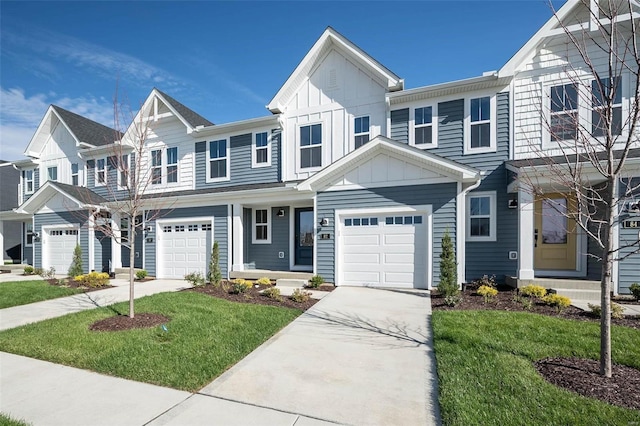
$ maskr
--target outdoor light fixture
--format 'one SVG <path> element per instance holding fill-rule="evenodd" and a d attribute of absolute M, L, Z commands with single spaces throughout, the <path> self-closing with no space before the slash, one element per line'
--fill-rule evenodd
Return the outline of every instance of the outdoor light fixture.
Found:
<path fill-rule="evenodd" d="M 320 222 L 320 226 L 328 226 L 329 224 L 329 219 L 327 218 L 322 218 Z"/>
<path fill-rule="evenodd" d="M 277 213 L 277 216 L 280 217 L 284 217 L 285 215 L 285 210 L 284 208 L 280 208 Z"/>
<path fill-rule="evenodd" d="M 508 203 L 508 208 L 513 209 L 517 208 L 518 206 L 518 200 L 516 199 L 510 199 Z"/>

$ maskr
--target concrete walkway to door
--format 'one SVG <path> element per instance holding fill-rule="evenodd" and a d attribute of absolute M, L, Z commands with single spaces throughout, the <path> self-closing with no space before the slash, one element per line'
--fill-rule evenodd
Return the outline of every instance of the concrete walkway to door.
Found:
<path fill-rule="evenodd" d="M 340 287 L 223 375 L 199 392 L 201 394 L 343 424 L 387 425 L 392 424 L 413 425 L 440 424 L 436 371 L 430 327 L 430 300 L 428 292 Z M 154 424 L 181 424 L 191 418 L 185 406 L 178 406 L 158 419 Z"/>

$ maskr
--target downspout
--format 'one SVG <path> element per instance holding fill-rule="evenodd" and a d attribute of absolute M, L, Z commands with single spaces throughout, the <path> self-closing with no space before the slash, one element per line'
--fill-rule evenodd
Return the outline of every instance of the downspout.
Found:
<path fill-rule="evenodd" d="M 466 215 L 466 198 L 468 193 L 478 188 L 482 181 L 483 172 L 479 172 L 476 177 L 476 181 L 468 187 L 463 189 L 463 182 L 458 182 L 457 211 L 456 250 L 456 255 L 458 267 L 457 271 L 459 284 L 466 282 Z"/>

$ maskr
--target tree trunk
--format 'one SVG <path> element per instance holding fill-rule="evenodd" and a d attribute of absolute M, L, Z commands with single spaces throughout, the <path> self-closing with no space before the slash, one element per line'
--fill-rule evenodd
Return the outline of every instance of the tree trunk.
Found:
<path fill-rule="evenodd" d="M 136 237 L 135 226 L 130 225 L 129 240 L 130 247 L 130 251 L 129 282 L 130 286 L 129 297 L 129 317 L 134 319 L 134 273 L 135 251 L 135 241 Z M 135 217 L 131 218 L 129 222 L 132 223 L 135 219 Z"/>
<path fill-rule="evenodd" d="M 613 245 L 612 232 L 614 224 L 614 219 L 616 215 L 616 190 L 615 179 L 610 179 L 608 183 L 604 197 L 604 202 L 605 206 L 604 217 L 605 222 L 603 240 L 604 245 L 602 257 L 603 264 L 601 282 L 601 322 L 600 326 L 601 330 L 600 349 L 600 371 L 601 375 L 610 378 L 612 374 L 611 345 L 611 296 L 613 265 Z"/>

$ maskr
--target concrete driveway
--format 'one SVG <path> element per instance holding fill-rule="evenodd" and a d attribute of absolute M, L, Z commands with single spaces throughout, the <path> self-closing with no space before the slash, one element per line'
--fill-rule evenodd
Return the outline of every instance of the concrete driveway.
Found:
<path fill-rule="evenodd" d="M 440 424 L 437 397 L 437 379 L 430 330 L 430 300 L 427 292 L 340 287 L 235 366 L 199 392 L 201 394 L 297 414 L 320 420 L 345 424 L 388 425 L 392 424 L 413 425 Z M 181 413 L 179 405 L 169 416 L 171 424 L 180 424 Z"/>

